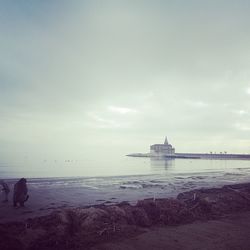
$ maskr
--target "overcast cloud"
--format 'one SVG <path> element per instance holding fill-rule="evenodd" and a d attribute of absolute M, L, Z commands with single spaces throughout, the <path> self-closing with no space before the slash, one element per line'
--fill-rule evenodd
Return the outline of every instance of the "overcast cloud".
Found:
<path fill-rule="evenodd" d="M 118 153 L 122 155 L 133 152 L 147 152 L 150 144 L 163 142 L 166 134 L 178 152 L 198 152 L 219 151 L 250 153 L 250 2 L 242 0 L 234 1 L 227 0 L 207 1 L 131 1 L 9 1 L 0 1 L 0 55 L 0 156 L 6 160 L 20 157 L 29 154 L 39 157 L 79 157 L 84 154 L 95 155 L 97 151 Z"/>

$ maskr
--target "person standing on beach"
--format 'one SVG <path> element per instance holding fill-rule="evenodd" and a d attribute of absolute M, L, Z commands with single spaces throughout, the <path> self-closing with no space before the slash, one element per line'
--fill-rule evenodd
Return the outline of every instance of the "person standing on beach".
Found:
<path fill-rule="evenodd" d="M 24 206 L 24 202 L 28 200 L 29 196 L 27 195 L 28 191 L 26 183 L 28 181 L 24 178 L 21 178 L 14 186 L 13 203 L 14 207 L 17 207 L 18 202 L 22 208 Z"/>
<path fill-rule="evenodd" d="M 8 195 L 10 191 L 9 187 L 5 181 L 3 180 L 1 180 L 0 183 L 2 186 L 2 192 L 4 192 L 5 198 L 3 201 L 4 202 L 8 202 Z"/>

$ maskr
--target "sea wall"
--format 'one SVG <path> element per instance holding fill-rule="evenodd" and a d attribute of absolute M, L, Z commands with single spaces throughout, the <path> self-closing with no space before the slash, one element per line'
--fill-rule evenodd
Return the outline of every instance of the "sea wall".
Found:
<path fill-rule="evenodd" d="M 126 156 L 135 157 L 158 157 L 177 158 L 187 158 L 196 159 L 235 159 L 250 160 L 250 154 L 228 154 L 222 153 L 218 154 L 212 153 L 214 154 L 204 153 L 176 153 L 172 155 L 153 155 L 149 153 L 133 153 L 135 154 L 130 154 Z"/>
<path fill-rule="evenodd" d="M 226 154 L 220 153 L 222 154 L 217 154 L 199 153 L 175 153 L 174 157 L 179 158 L 193 158 L 210 159 L 249 159 L 250 161 L 250 154 Z"/>

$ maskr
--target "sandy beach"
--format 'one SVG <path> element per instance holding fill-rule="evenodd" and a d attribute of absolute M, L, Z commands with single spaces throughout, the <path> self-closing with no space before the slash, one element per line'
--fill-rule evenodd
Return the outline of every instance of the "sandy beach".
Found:
<path fill-rule="evenodd" d="M 246 212 L 244 213 L 238 213 L 225 216 L 221 219 L 200 222 L 195 222 L 190 224 L 168 227 L 154 227 L 149 229 L 137 236 L 109 243 L 100 244 L 92 248 L 91 250 L 153 250 L 151 249 L 160 250 L 164 250 L 168 249 L 175 250 L 193 250 L 197 249 L 202 250 L 248 250 L 250 245 L 250 212 Z"/>
<path fill-rule="evenodd" d="M 134 205 L 127 202 L 116 203 L 102 202 L 102 204 L 85 206 L 78 206 L 70 202 L 65 192 L 60 195 L 60 191 L 49 193 L 42 190 L 36 190 L 36 196 L 23 208 L 13 208 L 11 203 L 2 203 L 0 209 L 1 213 L 0 224 L 0 250 L 6 250 L 25 249 L 29 250 L 66 249 L 116 250 L 135 249 L 222 249 L 249 249 L 250 219 L 250 183 L 229 185 L 220 188 L 198 189 L 181 193 L 175 198 L 155 198 L 140 200 Z"/>

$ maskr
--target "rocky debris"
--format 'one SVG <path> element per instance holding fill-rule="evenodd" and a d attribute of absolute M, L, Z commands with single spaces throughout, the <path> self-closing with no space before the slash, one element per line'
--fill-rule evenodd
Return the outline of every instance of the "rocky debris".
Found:
<path fill-rule="evenodd" d="M 160 220 L 163 224 L 168 225 L 176 225 L 178 224 L 190 222 L 194 220 L 194 217 L 187 208 L 186 204 L 176 199 L 161 199 L 156 201 L 157 204 L 160 208 Z"/>
<path fill-rule="evenodd" d="M 127 202 L 123 202 L 117 205 L 98 205 L 91 207 L 68 209 L 45 216 L 29 219 L 24 222 L 0 224 L 0 250 L 24 249 L 33 250 L 47 250 L 58 249 L 62 250 L 71 249 L 87 249 L 97 243 L 109 240 L 134 234 L 139 231 L 144 227 L 149 227 L 153 225 L 175 225 L 187 223 L 197 220 L 205 220 L 218 217 L 223 214 L 250 210 L 250 184 L 239 184 L 241 185 L 224 186 L 223 188 L 199 189 L 179 194 L 176 199 L 147 199 L 138 201 L 136 205 L 131 205 Z"/>
<path fill-rule="evenodd" d="M 134 224 L 138 226 L 144 227 L 148 227 L 152 225 L 152 221 L 149 218 L 146 212 L 143 208 L 135 206 L 133 208 L 132 206 L 128 209 L 127 207 L 128 215 L 129 220 L 131 220 L 134 222 L 131 224 Z"/>
<path fill-rule="evenodd" d="M 126 223 L 127 221 L 127 215 L 125 210 L 121 207 L 113 205 L 114 206 L 108 206 L 106 207 L 106 211 L 107 211 L 111 220 L 116 223 Z"/>
<path fill-rule="evenodd" d="M 149 220 L 154 224 L 160 221 L 161 214 L 161 210 L 159 204 L 159 202 L 154 199 L 144 199 L 146 200 L 141 200 L 137 202 L 137 207 L 142 208 L 143 208 L 147 215 Z"/>
<path fill-rule="evenodd" d="M 147 200 L 138 201 L 137 206 L 144 209 L 151 223 L 148 225 L 153 224 L 161 223 L 167 225 L 176 225 L 180 223 L 184 223 L 192 221 L 194 219 L 191 213 L 190 214 L 185 203 L 180 201 L 176 199 L 145 199 Z"/>
<path fill-rule="evenodd" d="M 37 228 L 41 228 L 41 224 L 43 228 L 43 229 L 48 231 L 54 228 L 54 225 L 57 225 L 61 223 L 61 219 L 58 213 L 59 212 L 52 212 L 51 214 L 44 216 L 36 217 L 31 219 L 27 219 L 25 225 L 26 228 L 37 229 Z"/>
<path fill-rule="evenodd" d="M 201 210 L 199 215 L 212 215 L 214 216 L 229 213 L 242 211 L 246 211 L 250 209 L 250 184 L 240 184 L 235 186 L 231 185 L 225 186 L 221 188 L 201 189 L 194 190 L 187 192 L 182 193 L 177 196 L 177 199 L 185 203 L 189 210 L 196 210 L 199 206 Z"/>
<path fill-rule="evenodd" d="M 98 230 L 104 227 L 110 221 L 109 214 L 106 210 L 99 208 L 93 207 L 89 207 L 91 208 L 80 208 L 64 210 L 59 214 L 61 218 L 61 222 L 63 222 L 66 226 L 67 224 L 67 228 L 70 228 L 69 232 L 78 231 L 79 231 L 79 229 L 85 230 L 92 231 Z"/>

